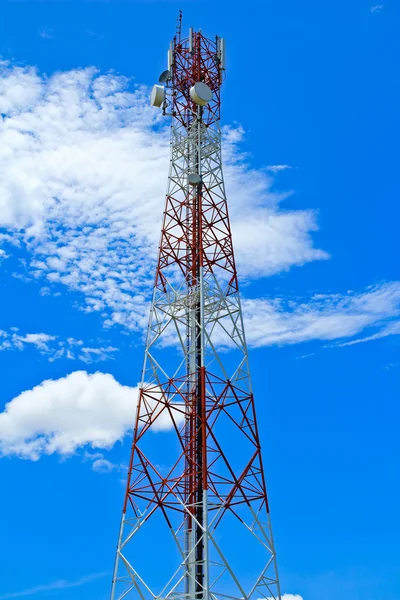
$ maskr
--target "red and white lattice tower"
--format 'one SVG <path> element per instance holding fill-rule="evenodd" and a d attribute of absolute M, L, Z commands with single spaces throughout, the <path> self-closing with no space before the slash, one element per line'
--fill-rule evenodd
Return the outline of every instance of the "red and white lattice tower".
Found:
<path fill-rule="evenodd" d="M 143 600 L 159 599 L 206 600 L 281 598 L 256 416 L 249 372 L 248 358 L 221 161 L 220 90 L 225 68 L 224 39 L 207 39 L 201 32 L 190 30 L 188 38 L 182 39 L 180 23 L 168 53 L 168 69 L 159 80 L 166 85 L 153 87 L 152 104 L 171 117 L 171 161 L 157 265 L 131 456 L 111 594 L 112 600 L 132 599 Z"/>

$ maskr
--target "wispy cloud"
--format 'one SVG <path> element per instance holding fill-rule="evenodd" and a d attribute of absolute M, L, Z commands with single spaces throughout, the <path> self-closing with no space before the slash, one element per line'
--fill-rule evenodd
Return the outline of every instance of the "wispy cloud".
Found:
<path fill-rule="evenodd" d="M 370 9 L 371 13 L 377 12 L 383 9 L 384 4 L 379 4 L 377 5 L 372 5 Z"/>
<path fill-rule="evenodd" d="M 21 351 L 30 346 L 33 347 L 43 355 L 47 356 L 50 362 L 64 358 L 71 360 L 79 360 L 88 364 L 114 359 L 114 354 L 120 350 L 110 345 L 106 345 L 102 342 L 97 341 L 97 345 L 92 347 L 83 341 L 70 337 L 64 340 L 60 340 L 58 336 L 51 335 L 44 333 L 33 333 L 21 334 L 17 327 L 12 327 L 8 330 L 0 330 L 0 351 L 13 350 L 17 350 Z"/>
<path fill-rule="evenodd" d="M 360 292 L 349 291 L 341 294 L 315 294 L 309 298 L 242 298 L 242 304 L 248 344 L 253 347 L 294 344 L 312 341 L 336 341 L 335 346 L 342 347 L 377 340 L 388 336 L 400 334 L 400 282 L 389 282 L 370 287 Z M 6 331 L 0 329 L 0 350 L 23 350 L 31 345 L 51 362 L 60 359 L 78 360 L 88 364 L 114 359 L 119 349 L 101 340 L 96 340 L 90 343 L 71 337 L 64 339 L 44 333 L 21 333 L 18 328 L 13 327 Z M 222 347 L 229 347 L 229 338 L 220 338 L 213 340 Z M 165 341 L 166 345 L 172 345 L 177 342 L 173 336 Z M 142 320 L 146 321 L 145 305 L 143 309 Z"/>
<path fill-rule="evenodd" d="M 73 581 L 63 580 L 65 579 L 58 580 L 51 583 L 37 586 L 21 591 L 8 593 L 0 596 L 0 600 L 6 600 L 10 599 L 36 595 L 40 593 L 49 592 L 57 590 L 61 590 L 79 587 L 110 575 L 108 572 L 102 572 L 81 577 L 77 580 Z"/>
<path fill-rule="evenodd" d="M 2 261 L 9 257 L 9 256 L 5 251 L 4 249 L 0 248 L 0 265 Z"/>
<path fill-rule="evenodd" d="M 42 353 L 49 353 L 51 350 L 49 344 L 55 341 L 57 337 L 43 333 L 28 333 L 24 335 L 20 334 L 18 328 L 12 327 L 8 331 L 0 330 L 0 351 L 4 350 L 15 349 L 22 350 L 28 346 L 32 346 L 39 350 Z"/>
<path fill-rule="evenodd" d="M 339 347 L 350 346 L 356 344 L 362 343 L 379 339 L 389 336 L 394 335 L 400 335 L 400 321 L 396 321 L 386 325 L 378 332 L 368 336 L 354 340 L 338 344 Z"/>
<path fill-rule="evenodd" d="M 374 331 L 364 338 L 347 341 L 340 345 L 349 345 L 400 333 L 400 282 L 389 282 L 369 288 L 360 293 L 333 294 L 329 295 L 316 294 L 307 300 L 259 299 L 244 299 L 243 306 L 247 338 L 250 345 L 254 347 L 291 344 L 316 340 L 342 340 L 346 338 L 353 338 L 366 331 Z"/>
<path fill-rule="evenodd" d="M 308 358 L 315 356 L 315 353 L 310 353 L 302 355 L 301 355 L 295 358 L 297 358 L 297 360 L 300 360 Z"/>
<path fill-rule="evenodd" d="M 283 164 L 281 165 L 270 165 L 266 167 L 267 171 L 271 172 L 275 174 L 282 171 L 293 168 L 289 165 Z"/>
<path fill-rule="evenodd" d="M 127 466 L 120 464 L 116 464 L 105 458 L 103 454 L 99 452 L 91 452 L 85 451 L 84 456 L 84 460 L 92 462 L 92 470 L 97 473 L 103 474 L 107 474 L 116 471 L 127 471 Z"/>

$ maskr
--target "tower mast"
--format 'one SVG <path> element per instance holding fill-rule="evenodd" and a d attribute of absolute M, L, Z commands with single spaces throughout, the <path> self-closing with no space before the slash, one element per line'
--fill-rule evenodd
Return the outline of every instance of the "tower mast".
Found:
<path fill-rule="evenodd" d="M 171 118 L 171 161 L 154 287 L 127 484 L 110 600 L 134 599 L 219 600 L 281 599 L 276 560 L 248 362 L 237 275 L 222 171 L 220 117 L 220 90 L 225 71 L 225 42 L 219 38 L 210 39 L 190 29 L 188 38 L 183 39 L 180 14 L 177 31 L 168 51 L 168 69 L 159 77 L 162 84 L 153 87 L 151 102 Z M 151 431 L 166 429 L 156 440 Z"/>

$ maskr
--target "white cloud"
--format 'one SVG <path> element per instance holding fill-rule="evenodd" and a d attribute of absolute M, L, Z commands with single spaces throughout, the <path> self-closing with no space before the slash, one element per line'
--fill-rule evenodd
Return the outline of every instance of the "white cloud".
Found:
<path fill-rule="evenodd" d="M 88 364 L 95 362 L 107 360 L 113 358 L 112 354 L 118 351 L 118 348 L 111 346 L 105 347 L 98 347 L 94 348 L 88 347 L 81 347 L 81 353 L 78 357 L 79 359 Z"/>
<path fill-rule="evenodd" d="M 13 455 L 33 460 L 39 459 L 41 455 L 48 454 L 70 455 L 78 449 L 87 445 L 97 449 L 109 449 L 133 428 L 137 404 L 138 388 L 121 385 L 112 375 L 101 373 L 89 374 L 85 371 L 76 371 L 57 380 L 46 380 L 31 390 L 25 391 L 8 403 L 0 416 L 0 451 L 2 455 Z M 153 422 L 152 431 L 162 431 L 171 428 L 171 421 L 166 410 Z M 101 455 L 94 460 L 102 460 Z M 178 422 L 181 415 L 176 414 Z"/>
<path fill-rule="evenodd" d="M 282 600 L 303 600 L 303 597 L 299 595 L 295 594 L 283 594 L 281 597 Z M 267 600 L 274 600 L 272 597 L 265 599 Z M 261 598 L 257 599 L 260 600 L 264 600 Z"/>
<path fill-rule="evenodd" d="M 362 343 L 379 339 L 392 335 L 400 335 L 400 321 L 397 321 L 386 324 L 382 329 L 382 330 L 377 332 L 373 334 L 359 339 L 353 340 L 339 344 L 337 344 L 341 347 L 348 346 L 360 343 Z"/>
<path fill-rule="evenodd" d="M 282 164 L 284 165 L 270 165 L 266 167 L 267 170 L 273 173 L 277 173 L 292 168 L 290 165 Z"/>
<path fill-rule="evenodd" d="M 322 260 L 329 257 L 325 252 L 314 249 L 311 244 L 306 242 L 309 237 L 310 231 L 317 230 L 315 215 L 310 211 L 297 211 L 280 213 L 260 207 L 253 207 L 244 220 L 233 210 L 233 215 L 238 217 L 237 221 L 233 221 L 232 228 L 235 248 L 237 252 L 239 277 L 243 280 L 247 278 L 256 278 L 282 271 L 287 270 L 294 265 L 300 266 L 306 263 L 317 259 Z M 286 237 L 286 243 L 282 245 L 282 240 Z"/>
<path fill-rule="evenodd" d="M 117 465 L 106 459 L 102 458 L 97 458 L 99 459 L 94 460 L 92 464 L 92 468 L 94 472 L 101 473 L 109 473 L 114 470 L 119 468 L 118 465 Z"/>
<path fill-rule="evenodd" d="M 0 350 L 15 349 L 23 350 L 26 345 L 31 345 L 38 349 L 42 353 L 50 352 L 49 343 L 54 341 L 57 337 L 42 333 L 30 333 L 23 335 L 18 334 L 18 328 L 10 328 L 10 331 L 0 330 Z"/>
<path fill-rule="evenodd" d="M 43 350 L 48 350 L 48 342 L 55 340 L 55 336 L 48 335 L 48 334 L 41 333 L 29 334 L 29 333 L 24 336 L 16 336 L 14 333 L 14 336 L 18 341 L 21 345 L 26 344 L 31 344 L 37 348 Z"/>
<path fill-rule="evenodd" d="M 354 293 L 326 295 L 314 295 L 308 302 L 296 301 L 284 301 L 280 299 L 243 299 L 243 308 L 247 339 L 250 346 L 257 347 L 278 344 L 291 344 L 313 340 L 337 340 L 356 336 L 368 328 L 375 328 L 375 332 L 365 339 L 347 342 L 347 344 L 375 339 L 400 332 L 398 319 L 400 315 L 400 282 L 393 282 L 376 286 L 358 294 Z"/>
<path fill-rule="evenodd" d="M 35 277 L 45 280 L 43 295 L 53 283 L 59 283 L 83 294 L 85 311 L 101 311 L 108 325 L 119 323 L 135 329 L 146 325 L 147 301 L 152 283 L 169 160 L 169 128 L 160 125 L 160 114 L 149 107 L 148 90 L 114 74 L 99 75 L 93 68 L 58 73 L 47 79 L 29 68 L 23 69 L 2 63 L 0 74 L 0 110 L 5 116 L 0 123 L 0 225 L 13 233 L 13 241 L 29 251 L 28 272 Z M 269 275 L 309 261 L 327 258 L 327 254 L 313 247 L 312 234 L 317 228 L 314 211 L 284 210 L 278 205 L 286 196 L 271 193 L 272 178 L 265 171 L 250 168 L 240 151 L 241 129 L 225 128 L 225 172 L 238 266 L 242 277 L 247 278 Z"/>
<path fill-rule="evenodd" d="M 101 346 L 102 342 L 97 347 L 89 347 L 81 340 L 77 340 L 71 337 L 65 340 L 61 340 L 56 336 L 43 333 L 30 333 L 23 335 L 19 333 L 19 329 L 15 327 L 11 327 L 8 331 L 0 330 L 0 351 L 11 350 L 23 350 L 29 345 L 34 347 L 43 355 L 47 355 L 50 362 L 63 358 L 71 360 L 79 360 L 87 364 L 114 359 L 114 355 L 119 349 L 110 345 Z"/>
<path fill-rule="evenodd" d="M 371 13 L 373 13 L 379 11 L 383 9 L 383 4 L 378 4 L 380 5 L 375 5 L 371 6 Z"/>
<path fill-rule="evenodd" d="M 8 63 L 0 61 L 0 114 L 12 117 L 21 112 L 29 110 L 30 107 L 38 102 L 42 89 L 42 85 L 33 68 L 9 67 Z M 16 150 L 18 146 L 18 136 L 10 136 L 15 142 L 7 149 L 1 148 L 0 157 L 9 154 L 13 146 Z"/>
<path fill-rule="evenodd" d="M 0 248 L 0 265 L 1 263 L 1 262 L 10 256 L 10 255 L 7 254 L 4 249 Z"/>
<path fill-rule="evenodd" d="M 97 473 L 104 474 L 110 473 L 114 471 L 122 471 L 127 473 L 128 469 L 127 465 L 114 463 L 104 457 L 104 454 L 100 452 L 92 452 L 85 450 L 83 457 L 84 462 L 91 462 L 91 466 L 93 471 Z"/>

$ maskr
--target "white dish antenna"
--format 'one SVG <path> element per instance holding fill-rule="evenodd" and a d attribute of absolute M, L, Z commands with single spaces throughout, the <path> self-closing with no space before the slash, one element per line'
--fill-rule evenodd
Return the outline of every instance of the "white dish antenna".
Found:
<path fill-rule="evenodd" d="M 212 97 L 212 90 L 203 82 L 197 82 L 191 87 L 190 91 L 190 95 L 193 101 L 197 104 L 201 106 L 205 106 L 211 101 Z"/>
<path fill-rule="evenodd" d="M 151 106 L 155 107 L 159 107 L 158 108 L 162 106 L 165 98 L 165 90 L 163 86 L 158 85 L 154 85 L 152 89 L 150 102 Z"/>

